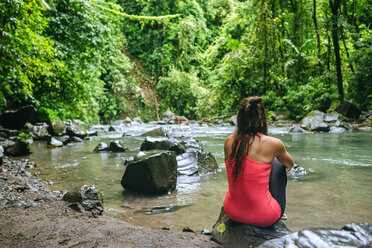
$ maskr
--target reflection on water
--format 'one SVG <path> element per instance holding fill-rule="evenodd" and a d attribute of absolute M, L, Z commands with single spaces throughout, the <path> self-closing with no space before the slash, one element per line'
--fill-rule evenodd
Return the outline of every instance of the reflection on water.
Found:
<path fill-rule="evenodd" d="M 182 176 L 178 178 L 176 190 L 168 194 L 157 196 L 148 196 L 124 192 L 120 180 L 125 170 L 124 161 L 137 154 L 144 138 L 138 135 L 158 127 L 154 125 L 118 126 L 115 132 L 108 132 L 108 126 L 94 126 L 99 132 L 99 137 L 89 141 L 60 148 L 50 149 L 44 143 L 34 142 L 34 153 L 29 157 L 39 165 L 36 169 L 42 178 L 54 181 L 51 189 L 60 190 L 71 189 L 84 184 L 94 184 L 104 195 L 105 213 L 143 225 L 159 228 L 164 227 L 179 230 L 187 226 L 194 230 L 210 229 L 218 217 L 227 188 L 227 183 L 223 157 L 223 145 L 225 137 L 235 129 L 230 126 L 209 127 L 196 125 L 163 125 L 171 137 L 184 138 L 192 137 L 200 140 L 204 150 L 212 152 L 221 167 L 216 174 L 192 177 Z M 288 128 L 270 128 L 271 134 L 283 140 L 296 163 L 305 168 L 313 170 L 314 174 L 303 180 L 288 181 L 286 214 L 288 215 L 287 226 L 293 231 L 308 227 L 330 227 L 339 228 L 347 223 L 356 222 L 372 222 L 372 199 L 371 195 L 372 183 L 372 157 L 371 153 L 372 141 L 372 133 L 354 133 L 332 134 L 324 133 L 288 134 Z M 119 139 L 130 150 L 125 153 L 93 153 L 93 149 L 101 141 L 108 142 L 112 139 Z"/>

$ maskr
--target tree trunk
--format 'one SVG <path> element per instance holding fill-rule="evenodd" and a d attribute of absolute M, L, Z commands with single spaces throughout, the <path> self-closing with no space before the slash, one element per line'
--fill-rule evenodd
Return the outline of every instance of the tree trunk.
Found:
<path fill-rule="evenodd" d="M 345 40 L 343 29 L 341 27 L 341 36 L 342 40 L 345 50 L 347 57 L 349 61 L 349 66 L 353 74 L 355 74 L 354 68 L 352 62 L 350 60 L 350 56 Z"/>
<path fill-rule="evenodd" d="M 263 79 L 265 86 L 267 83 L 268 72 L 267 59 L 268 47 L 267 41 L 268 37 L 267 16 L 267 4 L 266 0 L 263 0 L 263 13 L 264 17 L 263 17 L 264 35 L 264 61 L 263 65 L 264 73 L 263 78 L 264 76 L 264 81 Z"/>
<path fill-rule="evenodd" d="M 332 13 L 332 37 L 333 43 L 336 62 L 337 81 L 339 96 L 341 101 L 344 101 L 344 94 L 343 85 L 342 74 L 341 63 L 340 50 L 338 33 L 339 29 L 338 20 L 338 12 L 340 5 L 340 0 L 329 0 Z"/>
<path fill-rule="evenodd" d="M 320 55 L 320 36 L 319 34 L 317 21 L 316 14 L 316 0 L 313 0 L 313 17 L 312 15 L 313 20 L 316 33 L 317 41 L 318 55 Z"/>

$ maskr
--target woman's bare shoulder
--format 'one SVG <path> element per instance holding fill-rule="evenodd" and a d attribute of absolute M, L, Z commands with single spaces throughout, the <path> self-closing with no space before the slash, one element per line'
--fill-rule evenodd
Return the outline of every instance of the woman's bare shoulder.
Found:
<path fill-rule="evenodd" d="M 262 139 L 265 143 L 269 143 L 271 145 L 275 146 L 279 146 L 283 145 L 283 142 L 279 139 L 271 136 L 263 135 L 263 139 Z"/>

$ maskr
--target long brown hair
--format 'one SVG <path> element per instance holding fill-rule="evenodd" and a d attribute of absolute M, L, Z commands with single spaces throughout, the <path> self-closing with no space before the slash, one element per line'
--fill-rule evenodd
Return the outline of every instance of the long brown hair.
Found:
<path fill-rule="evenodd" d="M 233 166 L 233 177 L 234 182 L 240 172 L 242 168 L 243 161 L 246 157 L 255 136 L 259 133 L 267 135 L 268 133 L 266 114 L 264 106 L 262 102 L 262 98 L 257 96 L 251 96 L 243 99 L 239 107 L 237 117 L 237 126 L 232 147 L 232 151 L 230 155 L 229 162 L 229 166 Z M 232 162 L 235 161 L 235 164 Z"/>

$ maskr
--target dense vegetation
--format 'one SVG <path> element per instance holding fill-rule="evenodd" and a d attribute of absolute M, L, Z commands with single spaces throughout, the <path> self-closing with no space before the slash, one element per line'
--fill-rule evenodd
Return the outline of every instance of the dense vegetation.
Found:
<path fill-rule="evenodd" d="M 146 120 L 156 119 L 158 114 L 168 109 L 192 119 L 233 113 L 242 98 L 249 95 L 262 95 L 269 111 L 286 114 L 293 119 L 299 119 L 314 108 L 326 111 L 335 107 L 340 101 L 347 100 L 352 101 L 364 111 L 372 108 L 371 59 L 372 55 L 371 6 L 365 0 L 250 0 L 246 1 L 228 0 L 112 0 L 100 1 L 73 0 L 0 0 L 0 109 L 10 109 L 32 103 L 44 118 L 57 119 L 78 118 L 90 122 L 108 121 L 129 116 L 139 116 Z"/>

